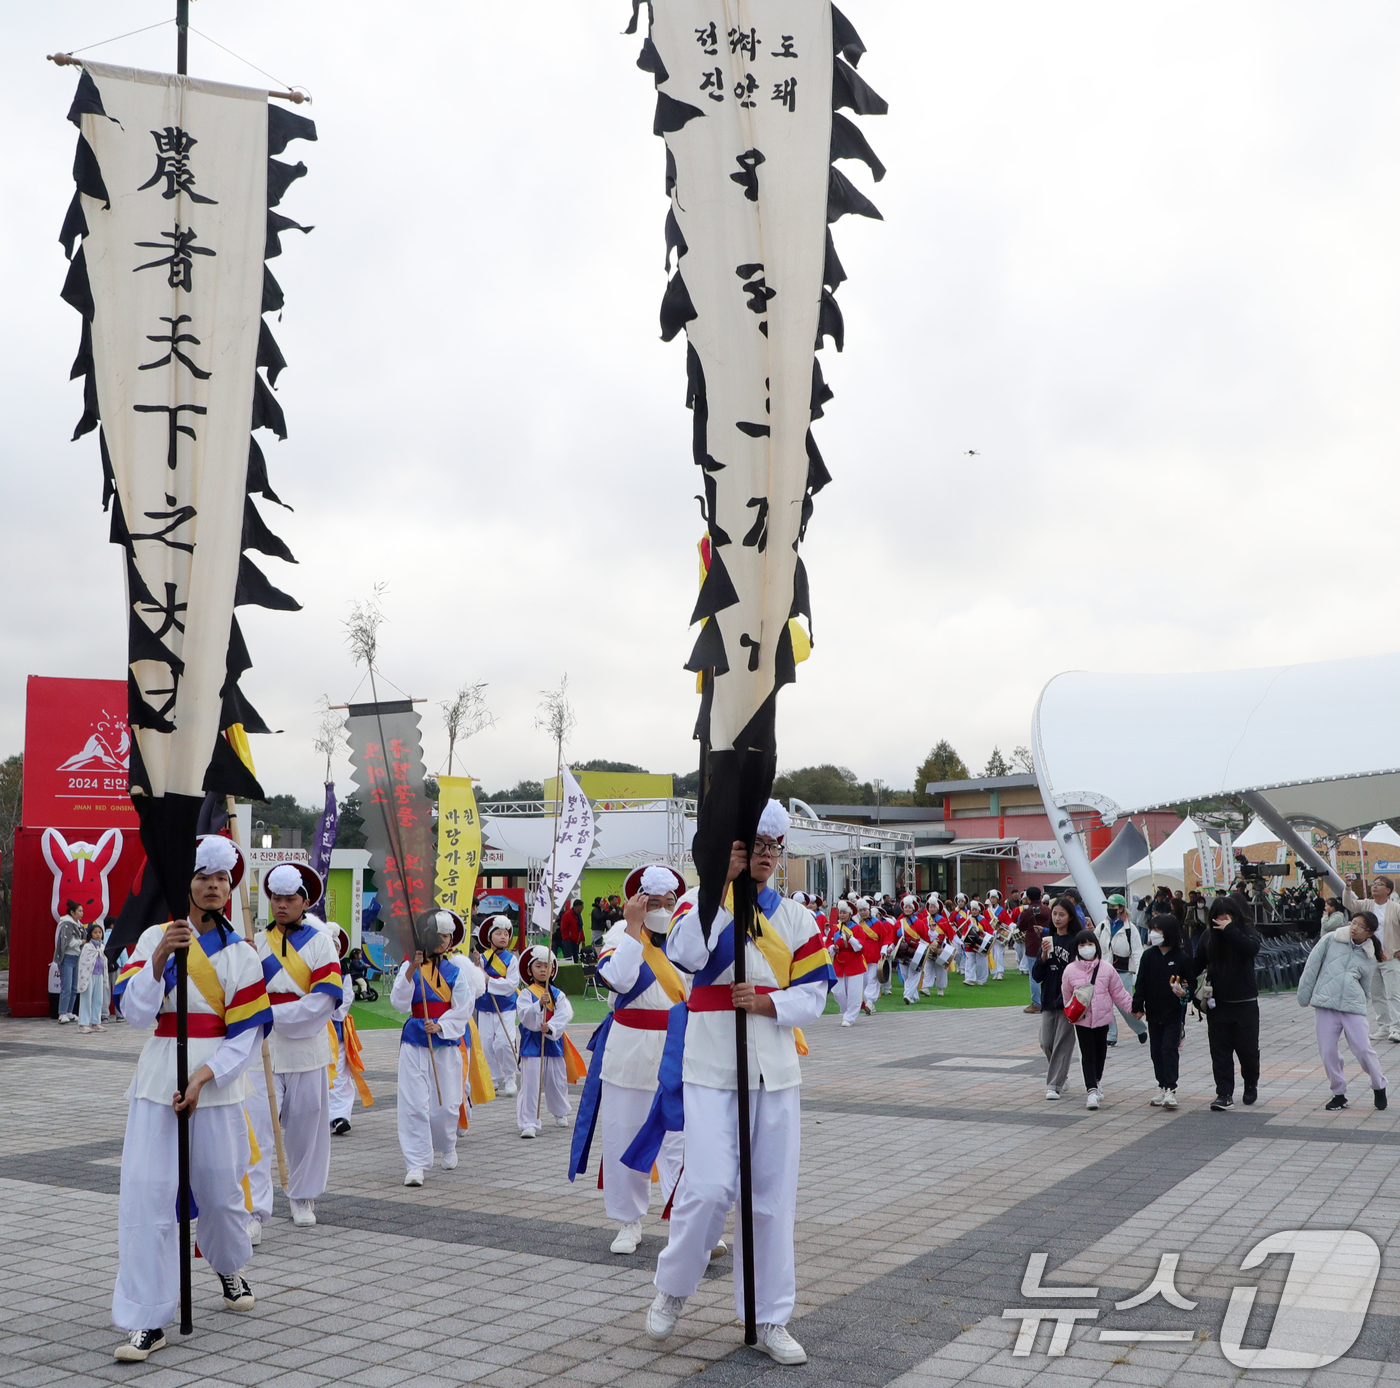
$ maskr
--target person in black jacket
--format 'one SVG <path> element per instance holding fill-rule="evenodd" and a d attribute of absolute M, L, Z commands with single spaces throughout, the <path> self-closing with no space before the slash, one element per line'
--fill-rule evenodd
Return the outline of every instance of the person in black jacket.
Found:
<path fill-rule="evenodd" d="M 1208 910 L 1209 927 L 1197 944 L 1193 961 L 1198 975 L 1204 970 L 1212 993 L 1205 1003 L 1210 1050 L 1217 1093 L 1210 1106 L 1215 1111 L 1232 1109 L 1235 1074 L 1234 1061 L 1238 1055 L 1245 1105 L 1256 1103 L 1260 1070 L 1258 993 L 1255 978 L 1255 960 L 1262 943 L 1238 898 L 1231 896 L 1216 897 Z"/>
<path fill-rule="evenodd" d="M 1174 915 L 1157 913 L 1148 922 L 1147 948 L 1143 951 L 1133 992 L 1132 1012 L 1146 1015 L 1151 1058 L 1160 1092 L 1151 1105 L 1172 1109 L 1177 1107 L 1177 1089 L 1185 1003 L 1195 976 L 1194 961 L 1190 950 L 1181 941 L 1181 928 Z"/>
<path fill-rule="evenodd" d="M 1073 941 L 1081 928 L 1071 900 L 1061 896 L 1050 908 L 1050 927 L 1043 932 L 1040 942 L 1040 956 L 1032 963 L 1031 978 L 1040 985 L 1041 1001 L 1039 1040 L 1048 1065 L 1046 1100 L 1060 1100 L 1075 1048 L 1075 1027 L 1065 1018 L 1061 982 L 1062 973 L 1074 957 Z"/>

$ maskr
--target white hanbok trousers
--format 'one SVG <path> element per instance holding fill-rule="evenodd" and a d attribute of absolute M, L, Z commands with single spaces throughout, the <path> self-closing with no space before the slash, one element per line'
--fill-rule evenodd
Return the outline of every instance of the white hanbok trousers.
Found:
<path fill-rule="evenodd" d="M 331 1122 L 341 1118 L 349 1120 L 357 1093 L 353 1081 L 343 1039 L 339 1043 L 336 1059 L 336 1070 L 335 1079 L 330 1091 L 329 1117 Z"/>
<path fill-rule="evenodd" d="M 485 1060 L 490 1069 L 495 1084 L 499 1087 L 516 1078 L 518 1069 L 515 1056 L 517 1029 L 516 1011 L 512 1010 L 496 1015 L 488 1006 L 487 1010 L 478 1010 L 475 1015 Z"/>
<path fill-rule="evenodd" d="M 118 1220 L 119 1265 L 112 1303 L 113 1324 L 123 1330 L 154 1329 L 172 1322 L 178 1313 L 179 1277 L 177 1194 L 177 1120 L 172 1106 L 138 1098 L 130 1102 L 122 1159 Z M 198 1213 L 198 1246 L 213 1270 L 231 1276 L 250 1260 L 252 1253 L 241 1181 L 250 1155 L 244 1111 L 240 1104 L 197 1107 L 190 1119 L 190 1188 Z"/>
<path fill-rule="evenodd" d="M 288 1168 L 288 1195 L 291 1199 L 314 1200 L 324 1193 L 328 1182 L 330 1158 L 330 1095 L 327 1068 L 273 1076 Z M 262 1066 L 256 1063 L 247 1070 L 248 1092 L 245 1105 L 260 1148 L 260 1161 L 247 1172 L 253 1204 L 252 1217 L 264 1222 L 271 1219 L 273 1202 L 273 1178 L 276 1167 L 275 1141 Z"/>
<path fill-rule="evenodd" d="M 925 962 L 929 953 L 927 945 L 922 945 L 917 948 L 913 957 L 900 963 L 899 967 L 903 982 L 903 995 L 906 1001 L 918 1002 L 921 983 L 926 973 Z"/>
<path fill-rule="evenodd" d="M 659 1291 L 687 1298 L 698 1290 L 713 1249 L 720 1240 L 728 1213 L 738 1200 L 738 1092 L 684 1084 L 685 1166 L 672 1208 L 670 1238 L 658 1261 L 654 1284 Z M 800 1086 L 770 1092 L 761 1087 L 750 1092 L 756 1316 L 757 1323 L 786 1325 L 795 1303 L 794 1221 L 800 1153 Z M 743 1315 L 742 1234 L 735 1214 L 734 1286 L 737 1314 Z"/>
<path fill-rule="evenodd" d="M 980 952 L 964 951 L 964 985 L 985 984 L 989 976 L 989 965 L 987 952 Z"/>
<path fill-rule="evenodd" d="M 853 975 L 837 976 L 833 990 L 841 1011 L 842 1020 L 853 1021 L 859 1015 L 865 982 L 865 977 L 862 973 Z"/>
<path fill-rule="evenodd" d="M 867 964 L 864 982 L 864 1001 L 873 1007 L 879 999 L 881 986 L 878 974 L 878 963 Z"/>
<path fill-rule="evenodd" d="M 992 976 L 999 980 L 1004 977 L 1005 959 L 1005 946 L 1000 943 L 993 943 L 991 947 L 992 965 Z"/>
<path fill-rule="evenodd" d="M 538 1132 L 541 1128 L 540 1105 L 540 1056 L 522 1057 L 520 1086 L 517 1098 L 517 1119 L 520 1130 Z M 544 1110 L 556 1117 L 565 1117 L 571 1113 L 565 1059 L 561 1057 L 547 1057 L 544 1072 Z"/>
<path fill-rule="evenodd" d="M 399 1141 L 407 1169 L 432 1169 L 435 1151 L 446 1155 L 455 1151 L 459 1110 L 464 1100 L 462 1052 L 459 1047 L 439 1047 L 432 1051 L 425 1047 L 401 1044 L 399 1056 L 397 1100 L 397 1125 Z"/>
<path fill-rule="evenodd" d="M 650 1173 L 637 1172 L 623 1165 L 621 1159 L 640 1129 L 650 1110 L 655 1091 L 624 1088 L 603 1080 L 599 1120 L 602 1138 L 602 1169 L 606 1217 L 626 1224 L 642 1220 L 648 1211 L 652 1186 Z M 684 1132 L 667 1132 L 656 1160 L 662 1208 L 675 1190 L 683 1162 Z"/>

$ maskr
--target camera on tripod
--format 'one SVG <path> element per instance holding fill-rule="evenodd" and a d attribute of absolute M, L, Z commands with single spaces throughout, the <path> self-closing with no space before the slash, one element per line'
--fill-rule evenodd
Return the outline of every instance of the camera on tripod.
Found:
<path fill-rule="evenodd" d="M 1236 861 L 1238 869 L 1238 877 L 1242 880 L 1248 882 L 1266 883 L 1273 878 L 1286 876 L 1290 870 L 1288 864 L 1266 863 L 1257 863 L 1249 861 L 1243 854 L 1236 854 Z"/>

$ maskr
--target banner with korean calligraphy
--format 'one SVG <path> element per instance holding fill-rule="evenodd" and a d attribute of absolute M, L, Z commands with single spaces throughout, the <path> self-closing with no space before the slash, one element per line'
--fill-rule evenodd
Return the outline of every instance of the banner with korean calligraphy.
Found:
<path fill-rule="evenodd" d="M 568 767 L 564 767 L 562 775 L 562 801 L 559 806 L 558 829 L 553 839 L 551 855 L 544 865 L 531 907 L 531 926 L 549 939 L 553 926 L 579 881 L 595 846 L 596 828 L 592 805 Z"/>
<path fill-rule="evenodd" d="M 326 781 L 324 806 L 314 834 L 310 856 L 310 864 L 322 879 L 323 883 L 328 882 L 331 860 L 338 832 L 338 808 L 334 783 Z M 323 921 L 327 919 L 326 915 L 328 892 L 325 892 L 317 903 L 309 911 Z"/>
<path fill-rule="evenodd" d="M 296 601 L 274 587 L 244 552 L 251 549 L 291 562 L 291 553 L 263 522 L 250 494 L 277 501 L 252 431 L 264 427 L 285 438 L 284 413 L 270 390 L 285 362 L 261 314 L 282 307 L 282 293 L 263 262 L 280 251 L 279 232 L 297 224 L 272 210 L 305 167 L 275 160 L 292 138 L 316 139 L 313 122 L 269 104 L 266 91 L 87 62 L 68 117 L 80 130 L 74 168 L 75 192 L 60 237 L 71 262 L 62 297 L 83 316 L 81 344 L 71 375 L 84 381 L 83 410 L 74 438 L 98 428 L 111 539 L 126 553 L 130 788 L 142 818 L 143 838 L 172 905 L 187 891 L 195 822 L 205 791 L 264 797 L 256 779 L 221 732 L 231 727 L 269 731 L 239 690 L 238 679 L 251 663 L 233 611 L 239 604 L 296 610 Z"/>
<path fill-rule="evenodd" d="M 412 951 L 412 919 L 432 905 L 434 842 L 431 805 L 424 788 L 425 772 L 418 715 L 409 700 L 349 705 L 346 732 L 356 794 L 359 800 L 387 946 L 397 959 Z"/>
<path fill-rule="evenodd" d="M 482 838 L 480 822 L 470 777 L 440 776 L 438 805 L 437 904 L 455 912 L 470 926 L 475 887 L 480 865 Z"/>
<path fill-rule="evenodd" d="M 829 337 L 841 351 L 844 325 L 832 292 L 845 278 L 827 226 L 844 214 L 881 215 L 833 161 L 862 159 L 878 181 L 885 170 L 841 106 L 862 114 L 882 114 L 887 106 L 853 70 L 865 48 L 849 22 L 825 0 L 654 0 L 638 66 L 653 76 L 658 93 L 653 130 L 666 141 L 667 261 L 677 260 L 661 304 L 661 337 L 687 336 L 687 404 L 693 412 L 693 460 L 702 472 L 709 563 L 690 622 L 702 624 L 687 668 L 701 675 L 702 702 L 696 734 L 709 756 L 693 856 L 701 876 L 701 920 L 711 921 L 723 891 L 732 841 L 751 840 L 776 767 L 775 703 L 778 689 L 796 678 L 792 618 L 811 618 L 806 576 L 798 552 L 816 495 L 830 478 L 809 427 L 831 396 L 814 353 Z"/>

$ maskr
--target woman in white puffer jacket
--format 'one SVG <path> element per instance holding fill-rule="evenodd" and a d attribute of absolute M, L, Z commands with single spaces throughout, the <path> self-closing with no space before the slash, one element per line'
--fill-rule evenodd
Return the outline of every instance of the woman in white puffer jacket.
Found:
<path fill-rule="evenodd" d="M 1386 958 L 1376 935 L 1379 921 L 1371 911 L 1354 912 L 1349 925 L 1324 934 L 1310 953 L 1297 989 L 1299 1006 L 1314 1008 L 1318 1044 L 1333 1096 L 1324 1107 L 1331 1112 L 1347 1108 L 1345 1068 L 1340 1055 L 1340 1037 L 1344 1033 L 1353 1056 L 1371 1079 L 1375 1108 L 1387 1108 L 1387 1081 L 1369 1038 L 1368 1009 L 1371 982 L 1377 964 Z"/>

